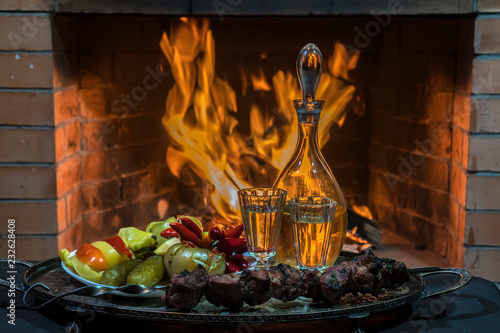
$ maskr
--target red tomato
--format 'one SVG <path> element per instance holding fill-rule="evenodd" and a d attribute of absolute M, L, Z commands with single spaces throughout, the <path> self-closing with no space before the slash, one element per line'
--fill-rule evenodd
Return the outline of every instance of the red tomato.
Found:
<path fill-rule="evenodd" d="M 99 249 L 92 245 L 88 243 L 84 243 L 76 252 L 76 258 L 80 261 L 100 271 L 103 271 L 107 269 L 106 259 L 103 254 Z"/>

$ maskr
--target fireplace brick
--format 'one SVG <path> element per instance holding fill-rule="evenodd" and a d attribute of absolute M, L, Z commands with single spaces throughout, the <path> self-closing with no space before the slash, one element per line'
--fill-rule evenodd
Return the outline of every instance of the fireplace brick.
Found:
<path fill-rule="evenodd" d="M 158 213 L 156 207 L 160 199 L 165 199 L 175 207 L 176 201 L 171 199 L 172 195 L 160 195 L 149 198 L 145 201 L 117 207 L 111 210 L 103 211 L 90 215 L 86 216 L 79 222 L 69 227 L 58 236 L 58 244 L 59 248 L 66 248 L 73 249 L 84 242 L 91 242 L 99 240 L 117 233 L 122 226 L 133 226 L 143 229 L 151 222 L 159 219 Z M 174 212 L 169 211 L 166 215 L 171 216 Z"/>
<path fill-rule="evenodd" d="M 441 225 L 447 225 L 450 219 L 449 214 L 448 202 L 449 200 L 447 191 L 439 191 L 425 187 L 419 184 L 414 183 L 389 174 L 385 174 L 381 171 L 372 169 L 370 173 L 370 189 L 372 193 L 376 193 L 376 197 L 384 198 L 383 202 L 371 200 L 370 208 L 380 204 L 390 205 L 392 207 L 398 207 L 407 211 L 411 211 L 416 216 L 431 220 L 436 224 Z"/>
<path fill-rule="evenodd" d="M 500 220 L 500 211 L 467 211 L 465 214 L 465 241 L 467 245 L 477 245 L 496 246 L 500 246 L 500 241 L 498 237 L 498 223 Z"/>
<path fill-rule="evenodd" d="M 472 87 L 472 94 L 495 94 L 500 93 L 500 59 L 489 59 L 477 58 L 473 60 Z"/>
<path fill-rule="evenodd" d="M 50 126 L 54 124 L 54 107 L 53 94 L 44 92 L 22 91 L 17 91 L 13 92 L 9 91 L 2 91 L 0 94 L 0 99 L 2 102 L 2 112 L 0 112 L 0 125 L 19 125 L 42 126 Z"/>
<path fill-rule="evenodd" d="M 464 267 L 464 248 L 463 242 L 459 240 L 450 233 L 447 239 L 447 252 L 446 257 L 450 263 L 450 267 Z"/>
<path fill-rule="evenodd" d="M 50 16 L 47 14 L 38 14 L 34 15 L 0 15 L 0 31 L 6 32 L 1 34 L 0 35 L 0 50 L 7 51 L 19 50 L 28 51 L 43 51 L 52 50 L 52 31 L 50 21 Z"/>
<path fill-rule="evenodd" d="M 7 11 L 47 11 L 51 10 L 51 6 L 52 0 L 3 0 L 2 2 L 1 9 Z"/>
<path fill-rule="evenodd" d="M 403 22 L 401 25 L 401 51 L 408 53 L 420 53 L 424 52 L 441 53 L 451 53 L 456 51 L 457 45 L 457 36 L 456 32 L 457 26 L 456 22 L 452 22 L 445 20 L 428 20 L 420 21 L 413 21 Z M 429 38 L 432 34 L 433 38 Z"/>
<path fill-rule="evenodd" d="M 448 124 L 444 123 L 434 123 L 426 124 L 416 123 L 410 120 L 385 114 L 374 112 L 371 123 L 372 141 L 391 146 L 397 146 L 401 149 L 412 151 L 417 148 L 429 155 L 433 155 L 442 157 L 449 158 L 451 150 L 451 145 L 450 140 L 445 139 L 451 137 L 451 131 Z"/>
<path fill-rule="evenodd" d="M 469 156 L 468 167 L 470 171 L 500 171 L 500 137 L 496 136 L 472 135 L 469 140 Z"/>
<path fill-rule="evenodd" d="M 55 92 L 54 95 L 54 123 L 56 126 L 63 123 L 74 121 L 75 118 L 78 117 L 78 93 L 75 86 L 70 88 Z"/>
<path fill-rule="evenodd" d="M 462 167 L 466 169 L 468 167 L 469 155 L 469 134 L 458 128 L 453 128 L 452 133 L 453 133 L 452 142 L 453 142 L 452 149 L 452 160 L 459 164 Z"/>
<path fill-rule="evenodd" d="M 85 215 L 89 215 L 102 210 L 110 209 L 119 205 L 120 204 L 121 186 L 119 178 L 105 181 L 101 181 L 83 185 L 83 210 Z"/>
<path fill-rule="evenodd" d="M 477 0 L 477 8 L 479 12 L 500 12 L 500 1 L 498 0 Z"/>
<path fill-rule="evenodd" d="M 463 244 L 465 239 L 465 231 L 466 209 L 453 197 L 449 197 L 449 212 L 450 210 L 449 217 L 450 222 L 449 225 L 449 231 L 450 235 L 457 239 Z"/>
<path fill-rule="evenodd" d="M 500 274 L 500 249 L 496 248 L 472 247 L 465 247 L 464 256 L 464 261 L 463 265 L 465 269 L 471 270 L 474 274 L 493 281 L 497 281 Z"/>
<path fill-rule="evenodd" d="M 5 128 L 0 130 L 0 145 L 2 148 L 2 153 L 0 158 L 0 162 L 28 162 L 49 163 L 53 162 L 55 158 L 54 141 L 54 134 L 52 129 L 32 129 L 26 128 L 22 129 L 16 128 Z"/>
<path fill-rule="evenodd" d="M 400 105 L 399 104 L 400 96 L 400 89 L 397 85 L 381 84 L 373 87 L 373 91 L 371 94 L 371 98 L 372 108 L 380 112 L 386 112 L 396 114 L 398 113 Z"/>
<path fill-rule="evenodd" d="M 152 168 L 152 169 L 129 175 L 124 175 L 122 178 L 122 183 L 123 203 L 126 204 L 137 202 L 146 198 L 155 196 L 161 193 L 165 193 L 173 185 L 168 181 L 171 179 L 171 173 L 168 168 L 164 167 L 163 168 L 157 167 Z"/>
<path fill-rule="evenodd" d="M 446 191 L 449 189 L 449 168 L 448 161 L 442 158 L 425 155 L 418 151 L 409 152 L 400 150 L 392 147 L 373 143 L 369 150 L 369 157 L 371 166 L 390 172 L 402 178 L 409 180 L 414 180 L 425 186 L 431 187 L 437 190 Z"/>
<path fill-rule="evenodd" d="M 80 121 L 75 121 L 64 126 L 64 135 L 65 157 L 68 157 L 80 151 Z"/>
<path fill-rule="evenodd" d="M 112 82 L 112 71 L 113 67 L 112 56 L 111 54 L 81 54 L 79 57 L 79 61 L 80 87 L 85 88 L 90 88 L 98 86 L 104 86 L 107 84 Z"/>
<path fill-rule="evenodd" d="M 120 119 L 103 119 L 105 120 L 91 121 L 82 121 L 81 126 L 81 130 L 83 134 L 81 140 L 81 145 L 82 151 L 90 152 L 113 147 L 119 144 L 121 133 Z"/>
<path fill-rule="evenodd" d="M 402 210 L 396 210 L 396 219 L 397 221 L 395 231 L 398 234 L 411 239 L 417 245 L 425 245 L 427 249 L 444 256 L 446 255 L 448 234 L 446 226 L 437 225 L 432 221 L 415 215 L 414 212 Z"/>
<path fill-rule="evenodd" d="M 450 189 L 450 195 L 456 199 L 462 206 L 466 207 L 466 199 L 467 195 L 466 191 L 467 185 L 467 179 L 468 175 L 466 171 L 459 165 L 452 161 L 451 166 Z"/>
<path fill-rule="evenodd" d="M 124 53 L 116 55 L 113 59 L 113 82 L 120 84 L 125 83 L 129 83 L 135 85 L 142 85 L 146 77 L 151 77 L 150 71 L 156 71 L 157 66 L 161 58 L 158 53 Z M 153 77 L 149 81 L 151 85 L 156 82 Z"/>
<path fill-rule="evenodd" d="M 135 144 L 153 140 L 163 137 L 164 129 L 161 122 L 164 113 L 156 113 L 152 114 L 141 114 L 137 116 L 132 116 L 122 119 L 122 128 L 121 144 Z"/>
<path fill-rule="evenodd" d="M 0 187 L 2 190 L 0 193 L 0 198 L 5 199 L 54 199 L 57 197 L 56 184 L 56 174 L 54 166 L 41 166 L 35 165 L 31 166 L 27 165 L 21 165 L 17 166 L 0 166 Z"/>
<path fill-rule="evenodd" d="M 21 53 L 15 54 L 10 53 L 0 54 L 0 72 L 4 74 L 0 78 L 0 87 L 11 88 L 51 88 L 54 86 L 53 75 L 53 63 L 52 54 L 39 54 Z M 15 58 L 19 55 L 19 59 Z"/>
<path fill-rule="evenodd" d="M 97 51 L 107 54 L 141 51 L 142 42 L 144 38 L 144 28 L 143 27 L 144 23 L 138 20 L 127 20 L 123 18 L 97 17 L 90 18 L 86 17 L 77 20 L 76 29 L 76 35 L 78 38 L 78 47 L 80 52 L 89 53 L 94 53 Z"/>
<path fill-rule="evenodd" d="M 78 91 L 79 98 L 80 112 L 82 117 L 88 119 L 95 119 L 111 117 L 114 115 L 109 115 L 109 111 L 106 93 L 106 88 L 85 88 Z"/>
<path fill-rule="evenodd" d="M 57 239 L 57 235 L 35 236 L 26 236 L 20 235 L 16 237 L 16 258 L 28 258 L 31 260 L 45 260 L 52 257 L 56 256 L 58 252 Z M 3 257 L 7 257 L 7 248 L 5 245 L 0 251 L 0 255 Z"/>
<path fill-rule="evenodd" d="M 500 112 L 497 111 L 500 110 L 500 98 L 473 98 L 471 103 L 470 126 L 470 131 L 474 132 L 487 133 L 500 133 Z"/>
<path fill-rule="evenodd" d="M 57 186 L 57 196 L 60 197 L 72 190 L 81 183 L 81 158 L 78 154 L 66 159 L 57 165 L 57 179 L 58 177 Z"/>
<path fill-rule="evenodd" d="M 469 131 L 471 126 L 472 117 L 471 112 L 471 99 L 470 90 L 468 94 L 461 93 L 459 92 L 455 93 L 453 107 L 453 117 L 452 115 L 453 126 L 461 129 L 465 131 Z"/>
<path fill-rule="evenodd" d="M 57 228 L 57 224 L 53 223 L 58 220 L 57 211 L 57 202 L 54 200 L 41 201 L 32 200 L 28 201 L 0 201 L 0 211 L 1 219 L 5 221 L 12 218 L 16 220 L 16 234 L 54 234 L 58 232 Z M 0 234 L 7 234 L 7 223 L 2 223 L 0 230 Z"/>
<path fill-rule="evenodd" d="M 496 18 L 490 18 L 478 18 L 475 23 L 475 33 L 474 42 L 475 52 L 480 54 L 487 53 L 500 53 L 500 37 L 497 32 L 499 31 L 500 27 L 500 19 Z"/>
<path fill-rule="evenodd" d="M 467 209 L 480 210 L 484 209 L 491 210 L 500 209 L 500 196 L 495 195 L 500 187 L 500 177 L 494 173 L 480 173 L 478 174 L 472 174 L 467 176 L 467 197 L 465 206 Z"/>
<path fill-rule="evenodd" d="M 77 223 L 81 220 L 83 212 L 82 193 L 82 186 L 77 186 L 73 191 L 69 192 L 66 196 L 67 211 L 68 219 L 67 224 L 70 225 Z"/>
<path fill-rule="evenodd" d="M 82 155 L 82 178 L 83 182 L 91 182 L 101 180 L 111 179 L 116 175 L 118 167 L 117 162 L 112 156 L 109 156 L 109 151 L 103 152 L 104 151 L 100 151 L 87 154 Z"/>
<path fill-rule="evenodd" d="M 67 204 L 67 197 L 65 196 L 57 200 L 57 222 L 58 232 L 60 232 L 64 230 L 68 227 L 68 223 Z"/>
<path fill-rule="evenodd" d="M 453 93 L 444 91 L 435 91 L 427 88 L 417 87 L 402 87 L 399 108 L 401 114 L 406 117 L 418 120 L 419 122 L 430 123 L 450 123 L 452 119 L 453 97 Z"/>
<path fill-rule="evenodd" d="M 55 161 L 58 162 L 64 159 L 65 155 L 65 145 L 64 128 L 60 127 L 56 129 L 55 130 L 54 134 L 55 138 Z"/>

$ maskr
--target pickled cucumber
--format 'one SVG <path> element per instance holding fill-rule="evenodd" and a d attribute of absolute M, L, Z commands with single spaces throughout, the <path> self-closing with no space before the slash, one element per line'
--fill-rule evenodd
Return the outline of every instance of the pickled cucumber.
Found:
<path fill-rule="evenodd" d="M 131 271 L 139 265 L 145 261 L 138 259 L 133 260 L 128 260 L 114 265 L 107 269 L 104 273 L 101 278 L 101 284 L 112 286 L 120 286 L 124 285 L 127 281 L 127 277 Z"/>
<path fill-rule="evenodd" d="M 128 284 L 141 284 L 147 286 L 152 286 L 158 283 L 164 276 L 164 272 L 163 255 L 156 255 L 150 257 L 143 262 L 132 270 L 128 275 L 126 282 Z"/>

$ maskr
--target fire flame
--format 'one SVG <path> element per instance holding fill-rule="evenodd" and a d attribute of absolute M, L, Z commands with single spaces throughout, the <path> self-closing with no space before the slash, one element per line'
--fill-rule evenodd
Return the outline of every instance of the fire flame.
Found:
<path fill-rule="evenodd" d="M 264 72 L 260 70 L 258 75 L 251 75 L 250 80 L 252 89 L 267 91 L 274 90 L 277 102 L 277 114 L 270 115 L 253 105 L 250 112 L 250 138 L 243 137 L 236 129 L 238 122 L 230 112 L 237 112 L 236 94 L 226 81 L 215 75 L 215 44 L 207 19 L 199 20 L 183 18 L 170 34 L 163 33 L 160 45 L 170 65 L 175 83 L 168 93 L 163 124 L 170 138 L 170 145 L 167 152 L 167 164 L 174 175 L 181 179 L 192 173 L 211 186 L 209 193 L 211 205 L 225 220 L 235 220 L 239 217 L 237 193 L 238 189 L 253 186 L 251 174 L 267 174 L 271 168 L 280 170 L 285 166 L 295 147 L 298 128 L 296 114 L 291 100 L 300 98 L 301 94 L 295 75 L 289 72 L 278 71 L 273 77 L 272 86 L 267 82 Z M 340 43 L 336 43 L 333 57 L 329 59 L 318 88 L 317 97 L 326 101 L 319 125 L 319 135 L 321 147 L 329 140 L 329 128 L 334 123 L 342 124 L 346 116 L 345 107 L 352 97 L 355 90 L 354 86 L 347 81 L 347 72 L 356 66 L 359 54 L 349 57 L 346 50 Z M 275 125 L 274 118 L 281 120 L 282 126 Z M 245 90 L 250 88 L 245 82 Z"/>

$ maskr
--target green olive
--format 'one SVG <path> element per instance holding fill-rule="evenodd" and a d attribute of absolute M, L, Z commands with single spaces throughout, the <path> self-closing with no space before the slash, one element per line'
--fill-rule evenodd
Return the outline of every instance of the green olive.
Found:
<path fill-rule="evenodd" d="M 164 256 L 164 262 L 166 271 L 169 278 L 172 274 L 181 272 L 186 269 L 189 271 L 193 271 L 195 267 L 199 264 L 206 268 L 209 274 L 222 274 L 225 270 L 225 258 L 223 254 L 211 253 L 211 251 L 207 249 L 203 249 L 195 247 L 187 247 L 183 244 L 173 244 Z"/>
<path fill-rule="evenodd" d="M 208 274 L 223 274 L 225 271 L 226 266 L 225 257 L 224 255 L 217 253 L 211 253 L 207 269 Z"/>
<path fill-rule="evenodd" d="M 171 269 L 172 259 L 177 252 L 181 249 L 186 247 L 186 245 L 182 243 L 178 243 L 169 247 L 167 251 L 164 255 L 164 261 L 165 273 L 166 271 L 168 277 L 170 278 L 171 274 L 173 273 Z"/>
<path fill-rule="evenodd" d="M 205 249 L 184 247 L 179 250 L 172 258 L 171 263 L 171 269 L 172 273 L 179 273 L 186 269 L 191 272 L 199 264 L 205 267 L 209 260 L 210 251 Z"/>

